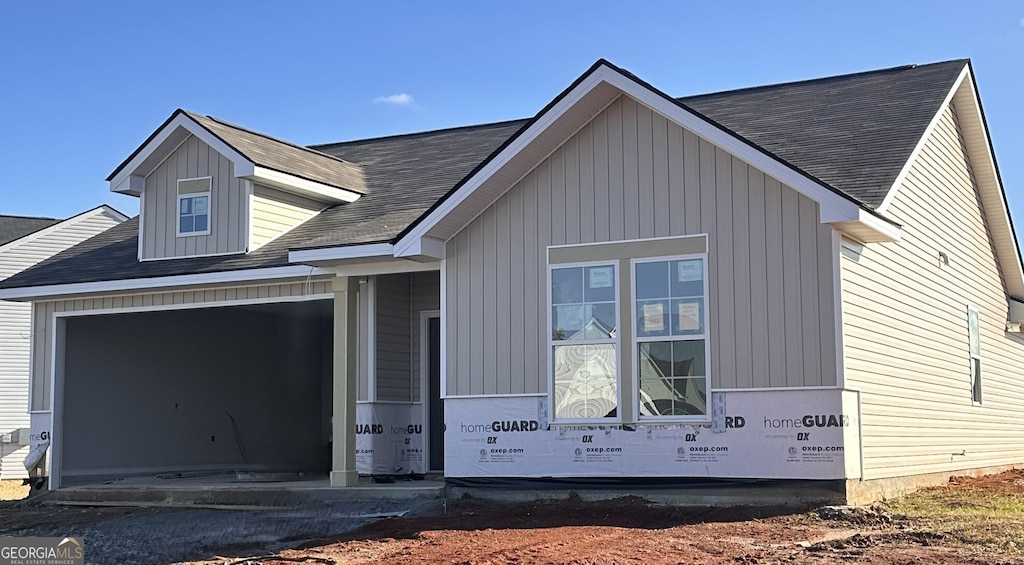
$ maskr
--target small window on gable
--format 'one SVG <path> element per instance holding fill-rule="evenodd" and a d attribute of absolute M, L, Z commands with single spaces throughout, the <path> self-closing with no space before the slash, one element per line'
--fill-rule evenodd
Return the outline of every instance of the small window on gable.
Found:
<path fill-rule="evenodd" d="M 177 233 L 179 237 L 185 236 L 206 235 L 210 233 L 210 211 L 211 177 L 190 179 L 179 179 L 177 185 L 178 193 L 177 200 L 178 204 L 177 211 Z"/>

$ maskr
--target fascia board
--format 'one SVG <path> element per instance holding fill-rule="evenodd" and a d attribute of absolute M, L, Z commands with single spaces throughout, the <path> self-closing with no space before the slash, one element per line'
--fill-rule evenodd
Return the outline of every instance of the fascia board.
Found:
<path fill-rule="evenodd" d="M 284 191 L 320 201 L 326 201 L 332 203 L 347 203 L 352 202 L 360 198 L 361 194 L 344 189 L 306 179 L 286 173 L 256 165 L 250 162 L 243 165 L 235 167 L 235 176 L 270 186 Z"/>
<path fill-rule="evenodd" d="M 332 274 L 332 271 L 304 265 L 241 270 L 210 273 L 92 282 L 0 289 L 0 300 L 23 301 L 88 294 L 119 293 L 130 293 L 136 291 L 146 291 L 183 286 L 212 285 L 256 282 L 287 278 L 296 278 Z"/>
<path fill-rule="evenodd" d="M 821 223 L 857 221 L 861 218 L 862 207 L 857 203 L 837 193 L 830 188 L 811 179 L 784 163 L 742 141 L 735 136 L 615 69 L 602 65 L 596 69 L 511 143 L 470 179 L 454 194 L 434 210 L 418 225 L 395 244 L 397 255 L 408 253 L 418 239 L 425 236 L 453 210 L 463 202 L 489 178 L 509 162 L 523 149 L 588 93 L 602 83 L 609 84 L 677 124 L 692 131 L 703 138 L 819 203 Z"/>
<path fill-rule="evenodd" d="M 357 245 L 312 249 L 294 250 L 289 252 L 289 262 L 294 263 L 309 264 L 365 258 L 377 258 L 394 256 L 395 249 L 393 245 L 388 243 L 377 243 L 373 244 Z"/>
<path fill-rule="evenodd" d="M 517 138 L 482 168 L 455 193 L 433 211 L 418 225 L 394 245 L 399 253 L 405 253 L 414 241 L 424 236 L 445 217 L 467 198 L 489 178 L 503 167 L 550 126 L 554 122 L 588 93 L 602 82 L 602 76 L 613 70 L 605 66 L 601 66 L 579 83 L 576 88 L 568 93 L 546 113 L 540 116 Z"/>
<path fill-rule="evenodd" d="M 946 109 L 950 104 L 961 86 L 969 75 L 969 67 L 965 64 L 963 69 L 944 99 L 915 147 L 891 186 L 882 202 L 875 210 L 880 214 L 885 214 L 924 147 L 942 118 Z"/>

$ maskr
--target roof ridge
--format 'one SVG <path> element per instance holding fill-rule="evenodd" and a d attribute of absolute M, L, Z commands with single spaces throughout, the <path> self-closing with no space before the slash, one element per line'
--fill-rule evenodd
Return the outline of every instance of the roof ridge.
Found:
<path fill-rule="evenodd" d="M 188 110 L 183 110 L 188 116 L 207 119 L 223 126 L 228 127 L 267 139 L 284 145 L 320 156 L 349 165 L 361 167 L 361 165 L 340 158 L 317 150 L 309 146 L 304 146 L 258 131 L 212 116 L 199 114 Z"/>
<path fill-rule="evenodd" d="M 922 64 L 907 64 L 881 69 L 877 69 L 813 78 L 737 88 L 676 97 L 677 102 L 689 99 L 729 94 L 766 89 L 843 79 L 875 74 L 879 74 L 910 70 L 927 67 L 956 63 L 966 64 L 970 62 L 970 58 L 961 58 Z"/>
<path fill-rule="evenodd" d="M 349 144 L 380 141 L 391 139 L 406 138 L 436 134 L 461 130 L 475 129 L 505 125 L 528 120 L 532 118 L 522 118 L 477 124 L 472 124 L 407 133 L 386 135 L 367 138 L 354 139 L 345 141 L 332 142 L 310 145 L 309 148 L 324 147 L 334 147 Z"/>

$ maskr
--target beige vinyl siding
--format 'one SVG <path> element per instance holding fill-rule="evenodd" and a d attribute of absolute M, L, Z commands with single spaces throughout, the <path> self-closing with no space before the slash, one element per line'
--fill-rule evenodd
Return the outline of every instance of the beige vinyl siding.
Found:
<path fill-rule="evenodd" d="M 195 136 L 189 136 L 168 158 L 146 177 L 142 205 L 142 257 L 148 259 L 246 252 L 248 211 L 247 200 L 247 181 L 234 177 L 233 164 Z M 177 237 L 177 180 L 212 176 L 209 215 L 210 235 Z"/>
<path fill-rule="evenodd" d="M 251 201 L 251 226 L 249 240 L 249 251 L 255 250 L 271 240 L 279 236 L 316 215 L 325 205 L 321 203 L 260 185 L 255 185 Z"/>
<path fill-rule="evenodd" d="M 32 387 L 31 410 L 44 411 L 51 409 L 51 381 L 54 332 L 54 314 L 60 312 L 133 308 L 159 308 L 174 305 L 209 304 L 219 302 L 260 299 L 270 301 L 274 299 L 331 293 L 331 281 L 315 280 L 298 282 L 256 285 L 239 287 L 189 290 L 185 291 L 123 295 L 39 302 L 33 302 L 33 343 L 34 351 L 31 369 Z M 110 361 L 116 364 L 116 358 Z"/>
<path fill-rule="evenodd" d="M 410 371 L 411 331 L 410 281 L 408 274 L 396 274 L 377 276 L 374 290 L 376 301 L 375 333 L 376 339 L 376 400 L 385 401 L 411 401 Z"/>
<path fill-rule="evenodd" d="M 448 395 L 542 393 L 548 390 L 546 247 L 554 245 L 709 233 L 709 327 L 711 380 L 714 388 L 827 386 L 836 385 L 831 228 L 820 224 L 816 203 L 624 95 L 604 110 L 446 244 L 447 333 L 447 389 Z"/>
<path fill-rule="evenodd" d="M 31 320 L 31 305 L 27 303 L 0 301 L 0 433 L 8 433 L 30 425 L 28 412 L 30 347 L 32 333 Z M 118 224 L 119 220 L 112 217 L 105 212 L 101 211 L 75 219 L 71 219 L 6 245 L 0 252 L 0 280 L 5 279 Z M 3 444 L 0 448 L 0 479 L 23 478 L 26 474 L 21 461 L 25 454 L 23 449 L 12 454 L 13 446 Z"/>
<path fill-rule="evenodd" d="M 1021 463 L 1024 459 L 1024 430 L 1020 410 L 1024 392 L 1024 338 L 1004 332 L 1008 306 L 1002 280 L 953 107 L 947 108 L 893 200 L 886 214 L 903 225 L 903 238 L 900 242 L 868 245 L 859 254 L 845 249 L 841 263 L 843 304 L 846 386 L 861 390 L 864 479 L 869 479 Z M 980 309 L 983 405 L 972 405 L 967 315 L 969 305 Z M 939 252 L 948 254 L 949 266 L 939 266 Z"/>

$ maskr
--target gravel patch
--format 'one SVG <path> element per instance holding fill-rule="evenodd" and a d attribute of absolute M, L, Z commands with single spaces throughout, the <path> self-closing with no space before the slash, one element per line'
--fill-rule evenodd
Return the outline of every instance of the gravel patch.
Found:
<path fill-rule="evenodd" d="M 163 564 L 223 558 L 226 563 L 295 546 L 307 541 L 337 536 L 382 518 L 366 516 L 406 511 L 411 516 L 422 516 L 441 511 L 442 500 L 416 498 L 403 500 L 371 500 L 305 504 L 300 507 L 269 510 L 235 510 L 140 508 L 94 508 L 55 506 L 41 502 L 5 506 L 0 524 L 0 536 L 75 536 L 84 539 L 87 564 Z"/>

